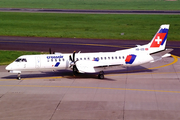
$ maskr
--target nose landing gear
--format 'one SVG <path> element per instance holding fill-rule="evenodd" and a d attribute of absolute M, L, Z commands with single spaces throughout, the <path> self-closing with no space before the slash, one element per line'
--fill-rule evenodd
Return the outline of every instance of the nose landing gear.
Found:
<path fill-rule="evenodd" d="M 20 80 L 21 80 L 20 72 L 19 74 L 18 72 L 17 79 Z"/>

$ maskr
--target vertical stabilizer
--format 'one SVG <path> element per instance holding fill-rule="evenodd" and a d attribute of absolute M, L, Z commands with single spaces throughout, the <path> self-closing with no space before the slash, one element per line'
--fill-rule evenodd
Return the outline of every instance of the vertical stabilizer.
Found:
<path fill-rule="evenodd" d="M 161 25 L 159 29 L 151 41 L 148 45 L 149 49 L 149 52 L 152 53 L 164 50 L 166 45 L 167 37 L 169 29 L 169 24 L 163 24 L 165 25 Z"/>

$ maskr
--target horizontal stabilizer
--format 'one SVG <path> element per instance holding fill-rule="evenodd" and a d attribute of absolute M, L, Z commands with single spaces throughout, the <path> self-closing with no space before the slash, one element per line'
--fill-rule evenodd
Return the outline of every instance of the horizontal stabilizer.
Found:
<path fill-rule="evenodd" d="M 165 50 L 153 53 L 152 53 L 149 55 L 156 56 L 160 56 L 161 57 L 168 53 L 171 53 L 169 52 L 173 51 L 173 49 L 165 49 Z"/>
<path fill-rule="evenodd" d="M 153 53 L 149 54 L 153 57 L 153 61 L 151 61 L 151 63 L 154 62 L 158 61 L 159 60 L 160 60 L 165 57 L 168 57 L 172 54 L 168 53 L 170 52 L 174 49 L 165 49 L 165 50 Z"/>

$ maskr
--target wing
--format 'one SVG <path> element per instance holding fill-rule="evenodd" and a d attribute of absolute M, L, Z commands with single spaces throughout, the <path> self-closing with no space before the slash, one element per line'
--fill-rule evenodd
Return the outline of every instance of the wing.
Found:
<path fill-rule="evenodd" d="M 101 71 L 107 68 L 108 67 L 118 66 L 122 66 L 122 64 L 110 64 L 94 61 L 77 61 L 76 64 L 76 66 L 79 72 L 82 73 L 93 73 Z"/>

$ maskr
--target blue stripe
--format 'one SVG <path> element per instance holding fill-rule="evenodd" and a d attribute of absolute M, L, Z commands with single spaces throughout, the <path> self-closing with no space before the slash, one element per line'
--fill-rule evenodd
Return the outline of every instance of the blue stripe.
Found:
<path fill-rule="evenodd" d="M 98 63 L 99 59 L 100 58 L 95 58 L 93 61 L 97 61 Z"/>
<path fill-rule="evenodd" d="M 168 32 L 169 29 L 163 28 L 165 29 L 161 29 L 158 33 L 166 33 L 166 34 L 161 44 L 162 45 L 163 45 L 167 38 Z"/>
<path fill-rule="evenodd" d="M 161 29 L 158 33 L 168 33 L 168 30 L 170 29 L 163 28 L 165 29 Z"/>
<path fill-rule="evenodd" d="M 161 44 L 162 45 L 163 45 L 167 38 L 168 33 L 167 33 L 164 38 Z"/>
<path fill-rule="evenodd" d="M 60 63 L 61 62 L 57 62 L 55 65 L 55 67 L 58 67 Z"/>

